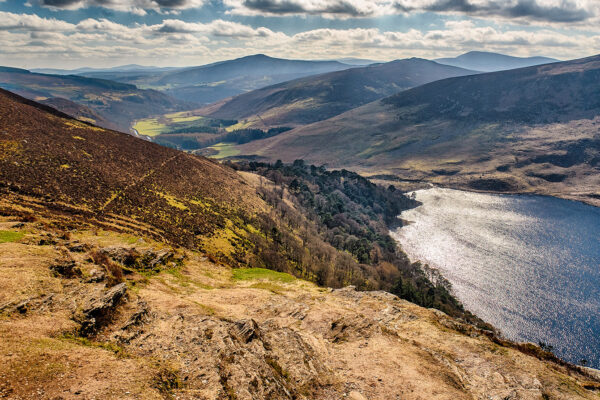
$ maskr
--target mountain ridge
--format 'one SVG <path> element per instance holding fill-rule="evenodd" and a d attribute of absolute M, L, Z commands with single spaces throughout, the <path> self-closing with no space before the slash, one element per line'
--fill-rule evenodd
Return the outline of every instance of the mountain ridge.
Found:
<path fill-rule="evenodd" d="M 308 161 L 333 167 L 351 168 L 369 175 L 389 174 L 408 179 L 418 179 L 459 188 L 493 190 L 509 192 L 533 192 L 580 200 L 599 205 L 597 188 L 598 138 L 594 127 L 600 111 L 600 103 L 595 95 L 600 71 L 600 56 L 508 71 L 445 79 L 414 88 L 352 110 L 327 120 L 300 127 L 271 138 L 239 146 L 241 154 L 286 160 L 305 157 Z"/>
<path fill-rule="evenodd" d="M 477 72 L 447 66 L 443 66 L 432 61 L 414 58 L 355 68 L 302 78 L 255 90 L 208 106 L 197 112 L 211 117 L 242 120 L 245 127 L 267 128 L 277 126 L 296 126 L 323 120 L 369 102 L 412 87 L 442 78 L 472 74 Z"/>
<path fill-rule="evenodd" d="M 529 57 L 516 57 L 498 53 L 478 51 L 471 51 L 452 58 L 440 58 L 433 60 L 439 63 L 469 69 L 477 70 L 483 72 L 490 72 L 513 69 L 550 63 L 561 61 L 553 58 L 539 56 Z"/>

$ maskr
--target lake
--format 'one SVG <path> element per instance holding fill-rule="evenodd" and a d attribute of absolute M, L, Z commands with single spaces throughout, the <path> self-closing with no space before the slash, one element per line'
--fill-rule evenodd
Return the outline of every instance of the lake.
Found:
<path fill-rule="evenodd" d="M 411 223 L 391 233 L 413 261 L 419 260 L 438 269 L 452 285 L 453 292 L 465 307 L 500 330 L 504 336 L 513 340 L 545 343 L 553 346 L 555 354 L 571 362 L 578 363 L 583 359 L 592 367 L 600 368 L 600 209 L 577 202 L 542 196 L 485 194 L 438 188 L 415 191 L 416 197 L 423 205 L 402 213 L 401 218 Z"/>

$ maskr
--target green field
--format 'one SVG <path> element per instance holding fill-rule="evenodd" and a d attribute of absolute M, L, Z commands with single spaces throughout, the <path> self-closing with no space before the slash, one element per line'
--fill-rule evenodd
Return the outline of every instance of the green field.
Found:
<path fill-rule="evenodd" d="M 158 135 L 164 132 L 168 131 L 168 126 L 164 124 L 158 122 L 157 118 L 150 118 L 137 121 L 133 127 L 140 135 L 144 135 L 153 137 Z"/>
<path fill-rule="evenodd" d="M 140 135 L 144 135 L 152 137 L 164 134 L 174 133 L 176 131 L 184 130 L 185 133 L 193 133 L 214 132 L 215 129 L 222 129 L 237 121 L 227 121 L 205 117 L 193 114 L 193 111 L 184 111 L 164 115 L 156 117 L 137 120 L 133 127 Z"/>
<path fill-rule="evenodd" d="M 216 154 L 210 155 L 210 158 L 220 159 L 237 155 L 241 152 L 237 149 L 236 144 L 232 143 L 218 143 L 214 145 L 206 148 L 213 150 L 217 152 Z"/>

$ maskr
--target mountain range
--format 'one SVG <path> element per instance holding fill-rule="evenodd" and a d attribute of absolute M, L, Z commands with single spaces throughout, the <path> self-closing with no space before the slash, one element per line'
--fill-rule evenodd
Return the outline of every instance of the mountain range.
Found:
<path fill-rule="evenodd" d="M 196 67 L 181 68 L 164 72 L 146 71 L 104 72 L 84 73 L 85 76 L 112 80 L 125 83 L 134 84 L 140 87 L 158 89 L 178 99 L 203 104 L 210 103 L 251 90 L 277 83 L 294 79 L 305 76 L 351 68 L 353 66 L 334 61 L 313 61 L 280 59 L 260 54 Z"/>
<path fill-rule="evenodd" d="M 339 71 L 302 78 L 255 90 L 223 101 L 200 110 L 199 114 L 217 118 L 240 120 L 245 127 L 267 128 L 277 126 L 296 126 L 323 120 L 370 102 L 422 84 L 449 77 L 468 75 L 476 72 L 443 65 L 423 59 L 412 58 Z"/>
<path fill-rule="evenodd" d="M 66 75 L 80 75 L 100 73 L 121 72 L 151 72 L 165 71 L 177 69 L 177 67 L 164 67 L 146 66 L 135 64 L 128 64 L 119 66 L 103 68 L 95 68 L 85 67 L 74 69 L 39 68 L 34 68 L 30 69 L 31 72 L 47 74 Z"/>
<path fill-rule="evenodd" d="M 387 175 L 411 179 L 416 179 L 473 189 L 527 192 L 532 191 L 598 203 L 597 187 L 599 183 L 600 143 L 596 125 L 600 107 L 598 95 L 600 76 L 600 55 L 583 59 L 506 71 L 444 79 L 417 87 L 371 103 L 326 120 L 303 126 L 270 138 L 240 146 L 241 154 L 284 160 L 304 159 L 317 164 L 349 168 L 371 175 Z"/>

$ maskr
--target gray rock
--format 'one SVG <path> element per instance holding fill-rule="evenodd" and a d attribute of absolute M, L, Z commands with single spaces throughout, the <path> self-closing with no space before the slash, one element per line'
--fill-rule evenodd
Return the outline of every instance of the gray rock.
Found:
<path fill-rule="evenodd" d="M 100 299 L 94 301 L 87 307 L 83 311 L 83 317 L 81 321 L 81 326 L 80 333 L 84 336 L 89 336 L 94 334 L 111 320 L 115 310 L 123 299 L 127 291 L 127 287 L 125 283 L 121 283 L 106 291 Z"/>

